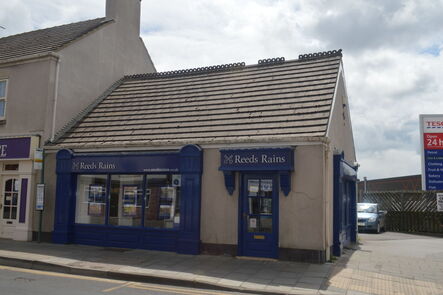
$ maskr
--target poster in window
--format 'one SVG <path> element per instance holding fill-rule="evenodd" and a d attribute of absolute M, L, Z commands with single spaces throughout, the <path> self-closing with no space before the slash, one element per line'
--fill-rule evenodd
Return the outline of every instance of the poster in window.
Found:
<path fill-rule="evenodd" d="M 90 202 L 88 205 L 88 215 L 91 216 L 102 216 L 104 215 L 104 211 L 105 205 L 104 203 L 98 203 Z"/>
<path fill-rule="evenodd" d="M 259 180 L 257 179 L 249 179 L 248 182 L 248 191 L 250 196 L 256 196 L 259 191 Z"/>
<path fill-rule="evenodd" d="M 272 179 L 262 179 L 260 185 L 260 190 L 264 192 L 272 192 Z"/>
<path fill-rule="evenodd" d="M 164 204 L 171 203 L 175 201 L 176 188 L 174 187 L 161 187 L 161 199 L 160 197 L 162 204 Z"/>
<path fill-rule="evenodd" d="M 123 186 L 123 208 L 122 212 L 124 216 L 136 216 L 137 214 L 138 192 L 138 186 L 136 185 L 127 185 Z"/>
<path fill-rule="evenodd" d="M 267 215 L 272 214 L 272 198 L 262 198 L 261 201 L 261 208 L 260 212 L 261 214 L 265 214 Z"/>
<path fill-rule="evenodd" d="M 92 184 L 89 186 L 88 202 L 91 203 L 105 203 L 105 189 L 104 185 Z"/>

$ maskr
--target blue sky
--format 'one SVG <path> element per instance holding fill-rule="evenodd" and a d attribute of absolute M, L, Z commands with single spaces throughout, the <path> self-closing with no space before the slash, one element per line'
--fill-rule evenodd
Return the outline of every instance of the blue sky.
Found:
<path fill-rule="evenodd" d="M 375 0 L 369 1 L 355 0 L 177 0 L 160 1 L 142 0 L 141 35 L 158 70 L 162 71 L 244 61 L 248 64 L 256 63 L 259 59 L 283 56 L 287 59 L 295 59 L 301 54 L 343 48 L 343 59 L 351 111 L 354 135 L 360 167 L 359 177 L 378 178 L 399 176 L 420 173 L 420 146 L 418 116 L 423 113 L 443 113 L 443 58 L 441 52 L 443 48 L 443 0 L 423 1 L 413 0 L 395 1 Z M 58 0 L 11 0 L 2 4 L 0 23 L 6 30 L 0 29 L 0 37 L 31 30 L 103 16 L 105 7 L 105 0 L 80 0 L 76 1 Z"/>

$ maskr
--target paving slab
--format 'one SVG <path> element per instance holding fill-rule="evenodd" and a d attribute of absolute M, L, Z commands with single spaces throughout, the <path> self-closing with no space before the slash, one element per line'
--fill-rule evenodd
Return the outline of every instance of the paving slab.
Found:
<path fill-rule="evenodd" d="M 373 294 L 378 295 L 396 294 L 413 295 L 418 294 L 443 295 L 443 239 L 394 233 L 384 233 L 380 235 L 360 235 L 361 243 L 357 249 L 346 250 L 343 256 L 333 263 L 315 264 L 281 261 L 239 259 L 234 257 L 199 255 L 184 255 L 168 252 L 110 248 L 78 245 L 61 245 L 48 243 L 22 242 L 0 239 L 0 264 L 13 266 L 108 278 L 151 283 L 157 283 L 261 294 L 294 294 L 361 295 Z"/>

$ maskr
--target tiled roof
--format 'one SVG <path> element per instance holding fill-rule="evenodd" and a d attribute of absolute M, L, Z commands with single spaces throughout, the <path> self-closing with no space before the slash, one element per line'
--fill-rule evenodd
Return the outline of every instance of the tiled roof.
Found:
<path fill-rule="evenodd" d="M 301 55 L 299 59 L 285 62 L 281 59 L 260 61 L 258 65 L 246 66 L 239 64 L 173 72 L 128 76 L 106 94 L 90 112 L 83 116 L 69 129 L 54 143 L 63 147 L 103 147 L 135 145 L 165 145 L 195 143 L 257 142 L 282 141 L 302 137 L 325 137 L 341 60 L 341 50 L 332 54 L 317 56 L 305 56 Z"/>
<path fill-rule="evenodd" d="M 106 23 L 111 21 L 110 19 L 102 18 L 98 18 L 96 19 L 90 20 L 63 25 L 14 35 L 0 38 L 0 63 L 5 60 L 24 57 L 32 55 L 46 53 L 56 51 L 65 45 L 71 42 Z"/>

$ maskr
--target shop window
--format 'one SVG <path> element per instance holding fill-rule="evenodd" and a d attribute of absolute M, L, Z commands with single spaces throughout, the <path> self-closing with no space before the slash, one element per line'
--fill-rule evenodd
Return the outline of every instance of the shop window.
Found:
<path fill-rule="evenodd" d="M 106 200 L 106 191 L 107 175 L 79 175 L 77 181 L 76 206 L 76 215 L 75 222 L 82 224 L 105 224 Z"/>
<path fill-rule="evenodd" d="M 143 175 L 112 175 L 111 178 L 109 212 L 109 224 L 120 226 L 141 226 L 141 215 L 142 201 Z"/>
<path fill-rule="evenodd" d="M 0 80 L 0 119 L 4 119 L 6 114 L 6 91 L 7 81 L 5 80 Z"/>
<path fill-rule="evenodd" d="M 178 228 L 180 221 L 180 175 L 147 175 L 147 184 L 145 208 L 145 227 L 162 228 Z"/>

